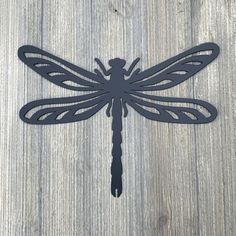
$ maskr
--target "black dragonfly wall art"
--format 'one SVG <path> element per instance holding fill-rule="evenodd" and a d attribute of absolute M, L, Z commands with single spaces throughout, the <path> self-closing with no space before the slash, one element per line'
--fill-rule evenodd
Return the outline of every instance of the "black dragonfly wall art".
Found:
<path fill-rule="evenodd" d="M 126 118 L 129 106 L 143 116 L 151 120 L 163 122 L 186 124 L 197 124 L 208 123 L 214 120 L 217 115 L 217 111 L 215 107 L 204 101 L 196 99 L 155 96 L 149 91 L 157 91 L 171 88 L 183 82 L 198 72 L 205 67 L 217 57 L 219 53 L 219 47 L 213 43 L 203 43 L 173 57 L 148 69 L 142 71 L 138 68 L 135 68 L 140 59 L 138 58 L 133 61 L 127 70 L 125 69 L 126 61 L 119 58 L 110 59 L 108 63 L 110 67 L 108 71 L 99 59 L 95 59 L 100 69 L 96 69 L 92 72 L 86 70 L 38 48 L 33 46 L 27 45 L 20 47 L 18 51 L 18 56 L 23 62 L 40 75 L 51 82 L 66 89 L 82 92 L 76 96 L 68 97 L 45 99 L 30 102 L 21 108 L 20 113 L 20 118 L 25 122 L 38 125 L 57 124 L 75 122 L 85 120 L 89 118 L 95 114 L 105 106 L 107 106 L 106 113 L 108 117 L 112 116 L 112 146 L 111 183 L 111 192 L 114 197 L 119 197 L 122 192 L 122 163 L 121 159 L 122 153 L 121 145 L 122 141 L 122 116 Z"/>

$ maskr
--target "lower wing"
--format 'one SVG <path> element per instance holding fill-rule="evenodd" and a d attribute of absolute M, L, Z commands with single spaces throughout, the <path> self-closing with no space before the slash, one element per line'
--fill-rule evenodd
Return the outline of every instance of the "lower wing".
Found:
<path fill-rule="evenodd" d="M 108 103 L 110 99 L 110 95 L 108 93 L 96 92 L 90 94 L 78 96 L 61 98 L 56 98 L 39 100 L 31 102 L 22 107 L 20 111 L 20 118 L 25 122 L 32 124 L 37 124 L 41 125 L 50 124 L 57 124 L 73 122 L 84 120 L 89 118 L 99 111 L 103 107 Z"/>
<path fill-rule="evenodd" d="M 204 101 L 195 99 L 181 98 L 177 98 L 163 97 L 144 94 L 140 92 L 131 92 L 130 94 L 126 94 L 125 97 L 126 103 L 139 113 L 145 117 L 152 120 L 163 122 L 174 123 L 193 124 L 197 124 L 208 123 L 214 120 L 217 115 L 217 111 L 215 107 L 208 103 Z"/>

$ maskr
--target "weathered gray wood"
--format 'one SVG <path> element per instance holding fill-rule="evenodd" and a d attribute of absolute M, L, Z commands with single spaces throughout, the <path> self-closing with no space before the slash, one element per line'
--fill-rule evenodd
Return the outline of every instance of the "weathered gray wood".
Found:
<path fill-rule="evenodd" d="M 236 0 L 173 1 L 155 0 L 97 0 L 93 1 L 81 0 L 26 1 L 2 0 L 0 4 L 0 46 L 1 50 L 0 95 L 0 235 L 153 235 L 236 235 L 236 160 L 236 84 L 235 80 L 236 68 Z M 170 90 L 159 92 L 165 96 L 192 97 L 206 100 L 218 107 L 219 115 L 213 123 L 205 125 L 175 125 L 149 121 L 130 109 L 128 117 L 123 120 L 123 195 L 117 200 L 110 193 L 111 131 L 111 119 L 106 117 L 104 109 L 88 120 L 80 123 L 51 126 L 36 126 L 24 124 L 18 117 L 18 112 L 22 105 L 30 101 L 42 98 L 76 95 L 75 92 L 65 90 L 49 83 L 25 66 L 17 59 L 17 48 L 25 43 L 37 46 L 90 70 L 96 67 L 94 57 L 101 58 L 104 63 L 115 57 L 125 58 L 129 64 L 137 57 L 141 57 L 140 68 L 147 68 L 193 46 L 208 41 L 212 41 L 220 44 L 221 52 L 219 58 L 193 78 Z"/>

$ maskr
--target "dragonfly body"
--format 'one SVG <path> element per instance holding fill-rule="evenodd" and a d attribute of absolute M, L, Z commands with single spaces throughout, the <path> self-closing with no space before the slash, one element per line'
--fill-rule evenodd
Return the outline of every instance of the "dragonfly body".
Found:
<path fill-rule="evenodd" d="M 107 89 L 112 95 L 110 103 L 110 108 L 108 112 L 110 116 L 110 109 L 112 110 L 112 142 L 113 146 L 112 147 L 112 158 L 113 156 L 111 167 L 111 173 L 112 177 L 111 182 L 111 192 L 113 196 L 118 197 L 122 194 L 122 174 L 123 172 L 121 156 L 122 156 L 122 150 L 121 146 L 122 140 L 122 133 L 121 135 L 122 129 L 122 103 L 125 109 L 127 109 L 124 104 L 124 94 L 128 92 L 129 87 L 129 83 L 124 79 L 130 72 L 124 69 L 125 61 L 119 58 L 114 58 L 116 59 L 109 60 L 109 65 L 112 67 L 107 71 L 103 70 L 103 74 L 110 76 L 110 77 L 107 83 Z"/>
<path fill-rule="evenodd" d="M 122 191 L 122 175 L 123 171 L 121 158 L 122 154 L 121 144 L 122 142 L 122 133 L 121 135 L 122 129 L 122 110 L 121 99 L 119 98 L 114 98 L 113 102 L 112 113 L 112 132 L 113 130 L 112 139 L 112 145 L 113 143 L 112 150 L 112 158 L 113 156 L 111 167 L 111 173 L 112 177 L 111 182 L 111 191 L 112 195 L 118 197 L 121 195 Z"/>
<path fill-rule="evenodd" d="M 138 68 L 134 69 L 140 58 L 133 61 L 128 69 L 125 69 L 126 61 L 117 57 L 108 61 L 110 67 L 107 71 L 103 64 L 99 59 L 95 59 L 101 70 L 95 69 L 93 73 L 70 63 L 45 51 L 30 45 L 22 46 L 18 51 L 18 55 L 21 60 L 32 69 L 46 79 L 55 84 L 64 88 L 84 93 L 85 94 L 71 97 L 43 99 L 30 102 L 21 108 L 20 113 L 20 118 L 25 122 L 39 125 L 68 123 L 80 121 L 88 119 L 94 115 L 108 104 L 106 111 L 107 116 L 112 116 L 112 141 L 111 188 L 111 192 L 113 196 L 118 197 L 122 194 L 122 175 L 123 171 L 121 159 L 122 153 L 121 145 L 122 141 L 122 116 L 126 117 L 128 113 L 127 106 L 133 109 L 146 118 L 151 120 L 170 123 L 193 124 L 199 124 L 208 123 L 214 120 L 217 115 L 217 111 L 215 107 L 209 103 L 204 101 L 192 98 L 186 98 L 164 97 L 146 93 L 152 91 L 164 90 L 175 86 L 188 79 L 205 67 L 217 57 L 219 53 L 219 47 L 213 43 L 205 43 L 192 48 L 146 70 L 142 71 Z"/>

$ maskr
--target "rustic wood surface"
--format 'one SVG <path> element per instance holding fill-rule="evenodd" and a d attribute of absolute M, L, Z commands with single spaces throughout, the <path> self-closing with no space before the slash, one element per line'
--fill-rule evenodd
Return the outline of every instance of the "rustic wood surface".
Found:
<path fill-rule="evenodd" d="M 0 0 L 0 7 L 0 144 L 0 236 L 66 235 L 175 235 L 179 236 L 202 235 L 236 236 L 236 0 L 180 0 L 176 1 L 154 0 L 35 0 Z M 45 126 L 36 126 L 23 123 L 18 116 L 19 109 L 27 102 L 42 98 L 57 97 L 77 94 L 56 86 L 45 80 L 24 65 L 17 57 L 17 47 L 27 44 L 35 45 L 92 71 L 95 66 L 94 57 L 100 58 L 106 63 L 110 58 L 118 57 L 125 58 L 129 64 L 137 57 L 141 57 L 140 65 L 143 70 L 191 47 L 209 41 L 217 43 L 221 48 L 221 55 L 205 69 L 189 80 L 174 88 L 159 93 L 166 96 L 193 97 L 208 101 L 217 107 L 219 114 L 215 122 L 205 125 L 179 125 L 159 123 L 147 120 L 131 109 L 127 118 L 123 120 L 123 163 L 124 167 L 123 182 L 124 188 L 122 196 L 116 200 L 110 193 L 111 134 L 111 119 L 106 117 L 104 109 L 88 120 L 72 124 Z"/>

